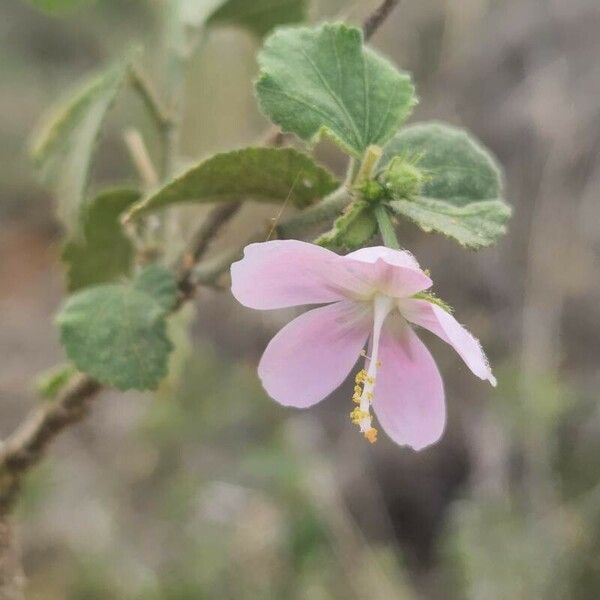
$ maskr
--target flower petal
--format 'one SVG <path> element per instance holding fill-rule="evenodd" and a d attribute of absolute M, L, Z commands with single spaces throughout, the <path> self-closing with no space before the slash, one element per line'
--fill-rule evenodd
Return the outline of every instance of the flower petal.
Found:
<path fill-rule="evenodd" d="M 450 314 L 440 307 L 426 300 L 414 299 L 402 300 L 399 306 L 401 312 L 407 320 L 430 331 L 452 346 L 475 375 L 484 380 L 488 380 L 494 387 L 497 381 L 493 375 L 487 359 L 478 340 L 469 332 Z"/>
<path fill-rule="evenodd" d="M 267 393 L 279 403 L 300 408 L 306 408 L 320 401 L 341 385 L 356 362 L 370 332 L 372 316 L 368 308 L 349 301 L 342 301 L 308 311 L 285 326 L 269 343 L 259 364 L 258 372 Z"/>
<path fill-rule="evenodd" d="M 444 430 L 446 417 L 443 382 L 435 362 L 428 350 L 415 333 L 406 323 L 402 325 L 387 323 L 383 329 L 379 352 L 381 364 L 378 370 L 375 386 L 373 408 L 381 426 L 391 439 L 401 445 L 407 445 L 416 450 L 420 450 L 436 442 L 441 436 Z"/>
<path fill-rule="evenodd" d="M 301 305 L 334 302 L 354 295 L 353 290 L 364 287 L 363 283 L 351 269 L 343 263 L 343 257 L 317 245 L 295 240 L 276 240 L 267 242 L 250 244 L 245 249 L 243 259 L 233 264 L 231 268 L 232 292 L 235 298 L 243 305 L 256 309 L 274 309 Z"/>
<path fill-rule="evenodd" d="M 411 253 L 401 250 L 396 250 L 381 246 L 359 249 L 345 256 L 344 260 L 353 264 L 352 269 L 363 281 L 367 282 L 370 289 L 375 288 L 379 291 L 392 297 L 400 298 L 407 297 L 431 287 L 432 281 L 420 268 L 418 263 Z"/>
<path fill-rule="evenodd" d="M 417 269 L 421 269 L 416 258 L 410 252 L 403 250 L 397 250 L 382 246 L 372 247 L 362 248 L 346 255 L 348 257 L 362 262 L 373 263 L 380 259 L 394 266 L 400 266 Z"/>

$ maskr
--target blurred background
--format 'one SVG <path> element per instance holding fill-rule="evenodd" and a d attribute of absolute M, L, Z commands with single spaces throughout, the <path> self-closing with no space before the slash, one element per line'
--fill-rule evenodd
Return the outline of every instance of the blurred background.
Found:
<path fill-rule="evenodd" d="M 87 422 L 68 431 L 29 479 L 17 515 L 30 598 L 42 600 L 343 599 L 455 600 L 588 599 L 600 597 L 600 301 L 600 5 L 597 0 L 405 0 L 372 40 L 372 44 L 414 75 L 421 101 L 410 121 L 436 118 L 467 127 L 495 153 L 506 170 L 506 196 L 515 208 L 508 236 L 496 247 L 473 254 L 407 226 L 400 231 L 400 239 L 432 272 L 438 294 L 456 308 L 458 318 L 483 342 L 500 383 L 495 391 L 474 378 L 450 349 L 424 333 L 445 378 L 450 423 L 441 443 L 420 453 L 396 447 L 384 435 L 374 447 L 364 443 L 347 418 L 352 387 L 347 385 L 318 408 L 302 413 L 278 406 L 263 394 L 254 367 L 272 333 L 293 315 L 292 311 L 262 314 L 240 308 L 227 292 L 201 289 L 194 304 L 170 324 L 180 341 L 171 376 L 156 395 L 104 393 Z M 64 359 L 52 320 L 63 294 L 59 231 L 50 194 L 35 181 L 26 151 L 30 132 L 46 108 L 79 80 L 138 40 L 157 50 L 146 59 L 149 73 L 160 60 L 160 1 L 98 0 L 65 17 L 50 17 L 20 0 L 1 0 L 0 11 L 0 432 L 6 435 L 38 400 L 33 383 L 37 374 Z M 189 159 L 256 141 L 268 125 L 256 109 L 252 90 L 258 41 L 240 29 L 214 28 L 190 68 L 182 149 Z M 133 120 L 154 144 L 134 98 L 125 96 L 116 107 L 100 146 L 94 177 L 96 185 L 134 177 L 123 141 L 123 130 Z M 313 20 L 339 15 L 357 24 L 376 2 L 320 0 L 313 3 Z M 275 208 L 246 209 L 226 232 L 224 244 L 274 216 Z M 344 157 L 325 143 L 317 150 L 320 159 L 341 174 Z"/>

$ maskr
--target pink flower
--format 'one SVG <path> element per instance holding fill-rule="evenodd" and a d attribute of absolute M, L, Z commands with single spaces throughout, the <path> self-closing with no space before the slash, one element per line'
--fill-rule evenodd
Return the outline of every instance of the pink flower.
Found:
<path fill-rule="evenodd" d="M 370 442 L 376 441 L 377 431 L 372 425 L 371 406 L 385 432 L 397 443 L 419 450 L 437 441 L 443 433 L 446 417 L 443 383 L 435 361 L 410 324 L 426 328 L 452 346 L 475 375 L 495 385 L 496 381 L 478 341 L 445 310 L 436 304 L 415 296 L 433 284 L 410 253 L 383 247 L 364 248 L 342 257 L 322 247 L 299 241 L 289 240 L 250 244 L 246 247 L 243 259 L 231 265 L 232 293 L 239 302 L 248 307 L 263 310 L 310 304 L 326 304 L 308 311 L 289 323 L 269 343 L 259 364 L 258 373 L 268 394 L 282 405 L 306 408 L 321 401 L 343 383 L 361 354 L 365 356 L 365 367 L 356 375 L 354 399 L 357 405 L 350 416 Z M 363 353 L 368 339 L 368 352 Z"/>

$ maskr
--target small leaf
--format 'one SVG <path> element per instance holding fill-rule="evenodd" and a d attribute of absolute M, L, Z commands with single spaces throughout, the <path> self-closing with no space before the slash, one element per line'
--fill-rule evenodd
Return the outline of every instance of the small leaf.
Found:
<path fill-rule="evenodd" d="M 247 29 L 259 37 L 262 37 L 277 26 L 298 23 L 306 20 L 308 9 L 308 0 L 254 0 L 250 2 L 246 0 L 226 0 L 221 2 L 221 6 L 215 11 L 207 21 L 207 25 L 238 25 Z"/>
<path fill-rule="evenodd" d="M 361 30 L 340 24 L 325 24 L 315 28 L 290 28 L 278 30 L 267 39 L 258 59 L 262 74 L 256 85 L 259 103 L 264 113 L 285 131 L 293 132 L 306 141 L 316 142 L 322 134 L 329 136 L 347 152 L 357 158 L 361 158 L 368 145 L 383 145 L 395 132 L 410 113 L 416 101 L 414 87 L 408 74 L 397 70 L 393 65 L 372 50 L 363 46 Z"/>
<path fill-rule="evenodd" d="M 91 159 L 103 121 L 125 78 L 129 61 L 119 61 L 89 81 L 65 104 L 54 110 L 51 117 L 46 121 L 40 133 L 34 141 L 32 153 L 34 161 L 44 180 L 53 187 L 58 199 L 58 214 L 70 233 L 79 233 L 81 209 L 84 205 L 85 191 Z"/>
<path fill-rule="evenodd" d="M 166 307 L 174 304 L 176 298 L 165 295 L 165 289 L 175 290 L 173 275 L 166 270 L 149 267 L 132 281 L 125 284 L 110 284 L 89 288 L 70 297 L 57 318 L 63 344 L 68 356 L 79 370 L 89 374 L 102 383 L 122 390 L 135 389 L 155 389 L 166 374 L 169 355 L 173 347 L 166 334 Z"/>
<path fill-rule="evenodd" d="M 97 196 L 83 211 L 82 226 L 82 235 L 67 242 L 63 248 L 62 257 L 68 266 L 67 278 L 69 291 L 74 291 L 88 286 L 111 281 L 129 273 L 133 262 L 134 248 L 122 229 L 120 218 L 122 213 L 141 197 L 136 190 L 118 189 L 105 192 Z"/>
<path fill-rule="evenodd" d="M 133 207 L 128 216 L 130 218 L 178 203 L 203 203 L 236 199 L 251 199 L 268 202 L 284 202 L 289 200 L 298 207 L 305 206 L 335 190 L 339 184 L 331 173 L 318 165 L 308 156 L 291 148 L 247 148 L 215 155 L 184 173 L 161 189 Z"/>
<path fill-rule="evenodd" d="M 506 232 L 506 224 L 512 212 L 508 204 L 500 200 L 491 200 L 481 201 L 464 204 L 454 203 L 433 198 L 418 197 L 412 200 L 393 200 L 389 202 L 389 206 L 395 213 L 411 220 L 426 232 L 437 232 L 454 239 L 464 246 L 475 249 L 492 245 Z"/>
<path fill-rule="evenodd" d="M 336 219 L 331 230 L 318 238 L 315 243 L 332 250 L 352 250 L 360 248 L 366 245 L 377 232 L 377 222 L 373 214 L 373 205 L 368 202 L 360 201 L 356 201 L 349 205 L 342 215 Z"/>
<path fill-rule="evenodd" d="M 77 370 L 72 363 L 66 363 L 54 367 L 41 373 L 36 377 L 35 384 L 38 393 L 45 399 L 54 400 L 62 390 L 70 381 L 77 372 Z"/>
<path fill-rule="evenodd" d="M 442 123 L 431 122 L 413 125 L 402 129 L 385 147 L 380 166 L 386 166 L 395 156 L 405 156 L 411 159 L 419 158 L 416 164 L 428 176 L 419 193 L 423 196 L 447 200 L 455 204 L 466 204 L 473 201 L 501 198 L 502 186 L 500 171 L 495 158 L 465 131 Z"/>
<path fill-rule="evenodd" d="M 166 313 L 172 310 L 175 305 L 177 298 L 177 283 L 170 271 L 158 265 L 150 265 L 140 272 L 133 282 L 136 289 L 144 292 L 154 298 L 155 302 L 161 306 Z"/>
<path fill-rule="evenodd" d="M 425 232 L 435 231 L 454 239 L 464 246 L 476 249 L 494 244 L 506 231 L 506 224 L 511 214 L 511 208 L 502 198 L 502 182 L 499 168 L 492 155 L 463 130 L 439 123 L 423 123 L 402 129 L 386 146 L 380 166 L 392 165 L 402 156 L 424 176 L 414 195 L 404 196 L 387 187 L 393 198 L 388 204 L 395 213 L 413 221 Z M 387 176 L 384 170 L 383 179 Z"/>
<path fill-rule="evenodd" d="M 93 0 L 29 0 L 30 3 L 40 9 L 50 13 L 68 12 L 77 8 L 85 4 L 90 4 Z"/>

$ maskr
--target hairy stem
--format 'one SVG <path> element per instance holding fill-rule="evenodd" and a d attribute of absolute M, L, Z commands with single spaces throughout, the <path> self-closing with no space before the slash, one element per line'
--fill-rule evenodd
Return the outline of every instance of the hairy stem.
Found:
<path fill-rule="evenodd" d="M 395 230 L 389 214 L 385 206 L 379 204 L 374 211 L 378 226 L 381 235 L 385 246 L 394 249 L 399 249 L 400 246 L 396 236 Z"/>

